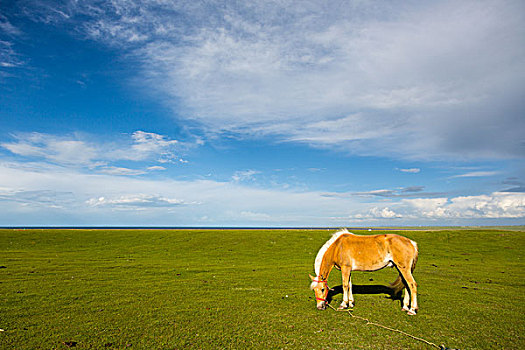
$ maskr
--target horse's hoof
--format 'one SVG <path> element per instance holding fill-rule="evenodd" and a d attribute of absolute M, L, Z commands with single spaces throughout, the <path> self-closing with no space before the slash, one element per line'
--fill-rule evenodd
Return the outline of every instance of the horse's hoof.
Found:
<path fill-rule="evenodd" d="M 402 309 L 402 311 L 407 312 L 409 311 L 409 308 L 405 306 L 403 306 Z"/>
<path fill-rule="evenodd" d="M 416 311 L 414 310 L 408 310 L 407 313 L 407 315 L 413 316 L 416 315 Z"/>

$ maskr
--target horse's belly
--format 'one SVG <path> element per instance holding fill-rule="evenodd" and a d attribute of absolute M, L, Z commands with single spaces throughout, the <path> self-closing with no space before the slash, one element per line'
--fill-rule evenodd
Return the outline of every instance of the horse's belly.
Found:
<path fill-rule="evenodd" d="M 392 263 L 390 260 L 372 261 L 364 261 L 354 260 L 352 263 L 352 270 L 357 271 L 374 271 L 379 270 L 386 267 L 390 267 L 394 265 Z"/>

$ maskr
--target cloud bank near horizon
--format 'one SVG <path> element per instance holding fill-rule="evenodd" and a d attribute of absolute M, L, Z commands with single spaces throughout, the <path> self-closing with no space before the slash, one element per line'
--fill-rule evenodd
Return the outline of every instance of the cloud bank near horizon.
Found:
<path fill-rule="evenodd" d="M 289 188 L 258 187 L 253 185 L 259 172 L 254 170 L 236 171 L 229 181 L 205 180 L 175 180 L 167 178 L 150 178 L 141 173 L 112 173 L 68 163 L 59 164 L 36 158 L 35 162 L 0 162 L 0 203 L 2 222 L 6 225 L 29 225 L 33 222 L 43 225 L 122 225 L 213 226 L 352 226 L 366 224 L 380 225 L 451 224 L 475 222 L 495 223 L 504 218 L 507 223 L 520 222 L 525 216 L 525 192 L 512 189 L 483 195 L 453 196 L 442 193 L 427 193 L 422 186 L 344 194 Z"/>

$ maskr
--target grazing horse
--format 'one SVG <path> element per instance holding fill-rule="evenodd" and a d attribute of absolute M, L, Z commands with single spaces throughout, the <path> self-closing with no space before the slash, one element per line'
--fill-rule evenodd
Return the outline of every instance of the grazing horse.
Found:
<path fill-rule="evenodd" d="M 406 288 L 402 309 L 410 315 L 415 315 L 418 309 L 417 300 L 417 284 L 412 276 L 418 256 L 417 243 L 405 237 L 393 234 L 369 235 L 370 236 L 355 235 L 344 229 L 333 234 L 331 238 L 320 248 L 315 260 L 315 269 L 316 277 L 310 276 L 312 280 L 310 288 L 314 290 L 318 309 L 323 311 L 326 307 L 329 288 L 327 284 L 328 277 L 333 267 L 341 270 L 343 286 L 343 300 L 339 308 L 340 310 L 353 307 L 354 299 L 352 294 L 351 271 L 375 271 L 387 267 L 396 267 L 399 273 L 398 278 L 390 285 L 396 294 Z"/>

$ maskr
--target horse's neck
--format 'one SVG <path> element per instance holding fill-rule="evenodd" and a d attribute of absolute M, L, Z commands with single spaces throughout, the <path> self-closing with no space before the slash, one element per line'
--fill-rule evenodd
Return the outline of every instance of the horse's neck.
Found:
<path fill-rule="evenodd" d="M 322 266 L 320 270 L 320 274 L 318 277 L 323 280 L 327 280 L 332 269 L 334 265 L 333 264 L 329 265 L 327 264 L 325 269 L 324 270 Z"/>
<path fill-rule="evenodd" d="M 327 280 L 330 273 L 335 263 L 333 256 L 334 258 L 334 251 L 335 247 L 333 243 L 325 253 L 319 270 L 319 277 L 325 280 Z"/>

